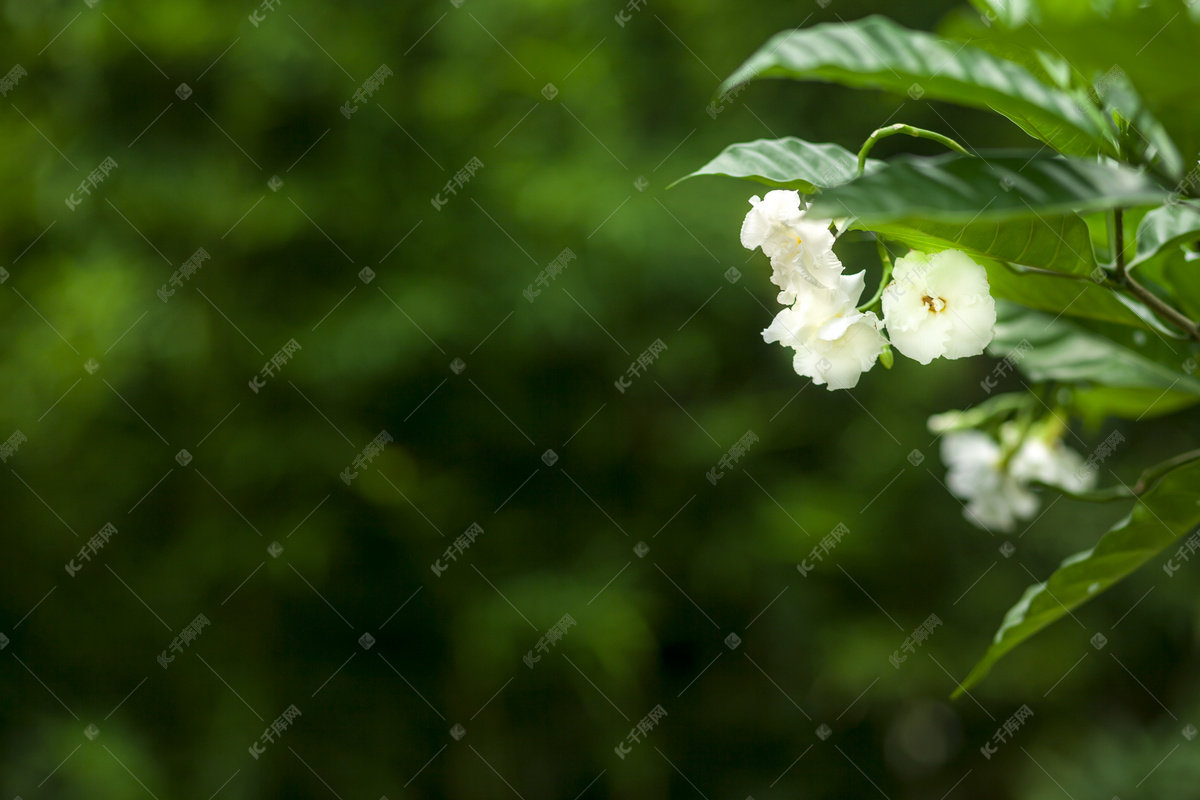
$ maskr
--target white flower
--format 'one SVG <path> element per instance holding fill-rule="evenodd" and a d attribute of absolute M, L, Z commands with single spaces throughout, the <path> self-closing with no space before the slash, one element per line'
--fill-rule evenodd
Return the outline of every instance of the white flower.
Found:
<path fill-rule="evenodd" d="M 955 249 L 931 255 L 913 252 L 895 262 L 893 280 L 883 291 L 882 308 L 890 340 L 901 353 L 924 365 L 938 357 L 954 359 L 981 354 L 994 335 L 996 318 L 995 304 L 990 294 L 986 271 L 966 254 Z"/>
<path fill-rule="evenodd" d="M 765 342 L 778 342 L 795 350 L 793 365 L 799 375 L 810 377 L 816 385 L 827 385 L 829 390 L 854 388 L 862 374 L 874 365 L 886 342 L 880 333 L 881 324 L 875 314 L 859 312 L 855 306 L 864 288 L 865 272 L 849 276 L 839 276 L 836 288 L 811 288 L 800 294 L 794 306 L 782 310 L 763 333 Z"/>
<path fill-rule="evenodd" d="M 769 191 L 761 200 L 757 195 L 751 198 L 752 209 L 748 212 L 741 230 L 741 243 L 748 249 L 760 248 L 770 258 L 773 269 L 772 282 L 780 288 L 778 302 L 791 305 L 799 294 L 811 287 L 833 288 L 844 268 L 832 249 L 836 239 L 829 229 L 832 221 L 807 218 L 798 192 L 790 190 Z"/>
<path fill-rule="evenodd" d="M 1084 457 L 1059 442 L 1047 442 L 1036 436 L 1028 437 L 1010 461 L 1010 473 L 1019 480 L 1036 481 L 1077 493 L 1090 490 L 1095 484 L 1095 472 L 1084 468 Z"/>
<path fill-rule="evenodd" d="M 941 441 L 941 456 L 947 467 L 946 484 L 954 495 L 968 502 L 963 515 L 975 525 L 988 530 L 1012 531 L 1017 520 L 1031 518 L 1039 507 L 1039 500 L 1026 486 L 1002 467 L 1002 451 L 1000 445 L 985 433 L 975 430 L 948 432 Z"/>
<path fill-rule="evenodd" d="M 1083 457 L 1056 440 L 1050 441 L 1032 431 L 1017 447 L 1018 430 L 1010 424 L 1001 429 L 1003 445 L 979 430 L 951 431 L 942 438 L 941 456 L 947 467 L 946 483 L 952 494 L 968 502 L 963 515 L 975 525 L 985 529 L 1007 532 L 1013 530 L 1017 521 L 1033 518 L 1040 506 L 1040 499 L 1029 487 L 1030 482 L 1036 481 L 1075 492 L 1087 491 L 1094 484 L 1094 475 L 1082 471 Z M 1005 461 L 1004 454 L 1015 447 L 1016 451 Z"/>

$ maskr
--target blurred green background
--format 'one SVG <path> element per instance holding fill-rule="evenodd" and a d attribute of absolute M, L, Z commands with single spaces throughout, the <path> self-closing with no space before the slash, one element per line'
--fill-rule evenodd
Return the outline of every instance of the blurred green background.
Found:
<path fill-rule="evenodd" d="M 665 187 L 734 141 L 791 135 L 857 148 L 875 127 L 900 121 L 940 130 L 977 146 L 1029 146 L 1022 133 L 983 114 L 884 94 L 766 81 L 708 113 L 716 84 L 777 29 L 885 12 L 912 28 L 936 29 L 955 3 L 664 1 L 629 11 L 621 2 L 251 3 L 3 2 L 0 70 L 25 69 L 0 104 L 4 149 L 0 252 L 0 435 L 28 438 L 0 469 L 3 514 L 0 584 L 0 793 L 27 798 L 492 797 L 1172 797 L 1196 785 L 1198 745 L 1180 734 L 1196 716 L 1196 569 L 1167 580 L 1155 564 L 1006 659 L 970 699 L 947 701 L 1023 588 L 1087 545 L 1124 510 L 1056 501 L 1020 536 L 996 537 L 970 527 L 947 491 L 926 416 L 979 401 L 989 359 L 873 371 L 853 392 L 829 393 L 792 373 L 788 351 L 760 340 L 776 306 L 765 258 L 740 249 L 737 233 L 753 186 L 724 178 Z M 1123 477 L 1199 435 L 1193 420 L 1168 417 L 1138 430 L 1116 469 Z M 1025 703 L 1035 715 L 988 760 L 978 749 Z M 747 430 L 761 440 L 714 485 L 704 476 Z M 850 532 L 806 577 L 795 566 L 839 523 Z M 945 623 L 897 668 L 888 660 L 932 613 Z M 622 394 L 613 384 L 658 339 L 668 348 Z M 382 430 L 394 439 L 348 484 L 339 476 Z M 850 269 L 875 269 L 874 244 L 845 241 L 838 250 Z M 300 346 L 256 394 L 247 385 L 291 339 Z M 622 759 L 614 750 L 657 705 L 667 712 Z M 87 562 L 77 553 L 107 522 L 119 531 Z M 199 247 L 212 256 L 177 287 L 169 279 Z M 176 654 L 167 648 L 199 614 L 212 622 Z M 474 522 L 484 531 L 454 562 L 443 553 Z M 875 152 L 937 152 L 932 142 L 887 140 Z M 108 157 L 119 165 L 88 195 L 78 185 Z M 541 654 L 534 647 L 566 613 L 577 622 Z M 301 715 L 264 745 L 263 732 L 293 704 Z M 578 257 L 542 286 L 535 280 L 567 248 Z M 473 158 L 484 165 L 453 195 L 443 189 Z M 383 64 L 391 72 L 367 100 L 352 97 Z"/>

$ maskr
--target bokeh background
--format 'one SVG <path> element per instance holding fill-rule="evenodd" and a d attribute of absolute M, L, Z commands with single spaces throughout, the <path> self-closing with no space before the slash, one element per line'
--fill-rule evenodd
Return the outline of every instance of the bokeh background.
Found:
<path fill-rule="evenodd" d="M 759 338 L 776 307 L 766 259 L 740 249 L 737 232 L 754 186 L 716 177 L 665 188 L 733 141 L 790 135 L 857 148 L 873 129 L 897 120 L 940 130 L 979 146 L 1029 145 L 1020 132 L 985 115 L 905 97 L 775 82 L 754 85 L 710 114 L 717 83 L 776 30 L 885 12 L 908 26 L 933 30 L 956 12 L 954 3 L 656 1 L 634 10 L 615 2 L 244 3 L 4 1 L 0 68 L 26 71 L 0 104 L 4 148 L 0 227 L 0 433 L 28 438 L 0 469 L 0 794 L 30 798 L 792 797 L 1176 797 L 1199 778 L 1194 743 L 1180 733 L 1196 714 L 1196 569 L 1167 578 L 1155 564 L 1007 658 L 969 699 L 948 700 L 1024 587 L 1091 542 L 1124 510 L 1053 501 L 1029 529 L 1003 538 L 972 529 L 947 491 L 927 415 L 979 401 L 990 359 L 872 371 L 853 392 L 827 393 L 791 372 L 788 352 Z M 1174 416 L 1140 427 L 1115 467 L 1126 480 L 1161 452 L 1198 439 L 1194 421 Z M 990 759 L 979 752 L 1022 704 L 1035 713 Z M 850 532 L 806 577 L 796 566 L 839 523 Z M 714 485 L 705 476 L 747 431 L 760 440 Z M 945 623 L 897 667 L 889 659 L 932 613 Z M 394 439 L 348 484 L 339 476 L 382 430 Z M 876 269 L 873 243 L 845 240 L 838 250 L 851 269 Z M 623 394 L 613 384 L 658 339 L 667 347 Z M 199 614 L 211 622 L 163 668 L 157 659 Z M 300 346 L 256 394 L 247 385 L 291 339 Z M 621 759 L 614 750 L 657 705 L 667 713 Z M 254 758 L 247 751 L 291 705 L 301 713 Z M 119 531 L 87 562 L 76 554 L 108 522 Z M 167 282 L 199 247 L 212 256 L 177 287 Z M 475 522 L 484 532 L 453 562 L 443 552 Z M 88 195 L 77 188 L 107 157 L 119 165 Z M 933 143 L 892 139 L 875 152 L 936 152 Z M 535 645 L 567 613 L 577 622 L 542 654 Z M 543 287 L 535 281 L 565 248 L 577 256 Z M 391 73 L 363 103 L 352 96 L 384 64 Z M 454 195 L 443 189 L 474 158 L 483 165 Z"/>

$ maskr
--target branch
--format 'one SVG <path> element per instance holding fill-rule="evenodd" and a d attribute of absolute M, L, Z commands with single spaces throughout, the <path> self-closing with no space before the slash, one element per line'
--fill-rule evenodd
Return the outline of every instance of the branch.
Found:
<path fill-rule="evenodd" d="M 1115 279 L 1118 284 L 1126 289 L 1159 315 L 1194 339 L 1200 342 L 1200 326 L 1184 314 L 1163 301 L 1135 280 L 1127 271 L 1124 250 L 1124 238 L 1122 209 L 1114 209 L 1114 246 L 1116 262 L 1115 271 Z"/>

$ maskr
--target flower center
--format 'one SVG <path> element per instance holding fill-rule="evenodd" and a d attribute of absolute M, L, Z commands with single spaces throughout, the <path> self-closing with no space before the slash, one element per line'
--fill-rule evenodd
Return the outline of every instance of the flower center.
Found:
<path fill-rule="evenodd" d="M 940 297 L 932 297 L 928 295 L 924 295 L 921 300 L 931 313 L 938 313 L 945 309 L 946 305 L 946 301 Z"/>

